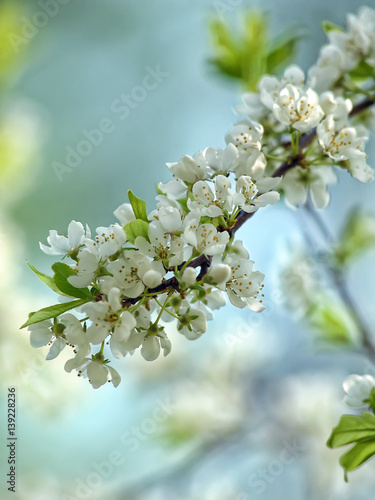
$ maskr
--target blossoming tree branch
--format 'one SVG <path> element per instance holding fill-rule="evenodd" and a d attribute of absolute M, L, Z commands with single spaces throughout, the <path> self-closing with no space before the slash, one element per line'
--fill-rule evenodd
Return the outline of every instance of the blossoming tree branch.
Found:
<path fill-rule="evenodd" d="M 45 254 L 71 259 L 72 263 L 57 262 L 52 266 L 53 276 L 48 276 L 30 266 L 40 279 L 58 294 L 57 303 L 31 314 L 23 326 L 29 328 L 31 345 L 36 348 L 49 345 L 48 360 L 55 358 L 66 347 L 72 350 L 72 357 L 65 364 L 65 371 L 77 370 L 78 376 L 87 377 L 93 387 L 98 388 L 109 381 L 117 388 L 121 377 L 110 364 L 110 357 L 122 358 L 138 349 L 145 360 L 153 361 L 161 354 L 170 355 L 172 344 L 165 331 L 165 322 L 176 322 L 176 333 L 196 341 L 206 330 L 215 310 L 226 305 L 227 299 L 235 306 L 259 313 L 263 310 L 263 274 L 255 268 L 248 251 L 236 236 L 238 230 L 259 210 L 268 205 L 274 205 L 283 196 L 287 204 L 297 208 L 311 202 L 316 209 L 323 209 L 330 203 L 329 187 L 337 182 L 336 169 L 344 170 L 357 181 L 367 183 L 373 181 L 373 169 L 368 165 L 365 147 L 371 122 L 375 120 L 372 106 L 375 100 L 375 11 L 363 6 L 356 15 L 348 15 L 346 30 L 325 22 L 329 43 L 322 47 L 318 60 L 306 73 L 296 65 L 289 66 L 281 77 L 264 74 L 243 97 L 243 104 L 236 109 L 240 118 L 225 136 L 225 149 L 209 148 L 166 165 L 174 176 L 167 184 L 158 183 L 155 209 L 148 211 L 144 201 L 128 190 L 129 203 L 122 204 L 113 212 L 118 221 L 107 227 L 97 227 L 95 236 L 81 222 L 71 221 L 66 236 L 51 230 L 47 239 L 48 245 L 39 244 Z M 360 416 L 344 415 L 328 441 L 328 446 L 355 445 L 340 459 L 345 471 L 353 470 L 375 453 L 375 381 L 370 375 L 363 377 L 354 375 L 344 383 L 351 407 L 371 409 Z M 372 342 L 365 331 L 363 346 L 374 353 Z M 269 70 L 278 67 L 274 50 L 270 56 Z M 280 54 L 287 45 L 278 48 Z"/>

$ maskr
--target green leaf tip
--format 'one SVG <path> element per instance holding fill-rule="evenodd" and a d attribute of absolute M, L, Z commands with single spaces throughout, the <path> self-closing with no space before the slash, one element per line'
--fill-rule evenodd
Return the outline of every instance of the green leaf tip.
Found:
<path fill-rule="evenodd" d="M 146 222 L 148 222 L 146 206 L 146 201 L 142 200 L 133 194 L 131 190 L 128 190 L 128 194 L 129 200 L 136 218 Z"/>
<path fill-rule="evenodd" d="M 47 307 L 35 312 L 29 314 L 29 319 L 19 328 L 22 329 L 32 324 L 38 323 L 58 316 L 69 310 L 73 309 L 82 305 L 90 301 L 90 299 L 81 299 L 65 303 L 57 304 Z"/>
<path fill-rule="evenodd" d="M 338 424 L 333 430 L 327 442 L 327 446 L 331 448 L 335 448 L 351 444 L 355 444 L 349 450 L 340 457 L 340 463 L 344 470 L 345 481 L 348 481 L 347 473 L 354 470 L 375 455 L 375 417 L 372 413 L 364 412 L 361 416 L 349 415 L 343 415 Z"/>

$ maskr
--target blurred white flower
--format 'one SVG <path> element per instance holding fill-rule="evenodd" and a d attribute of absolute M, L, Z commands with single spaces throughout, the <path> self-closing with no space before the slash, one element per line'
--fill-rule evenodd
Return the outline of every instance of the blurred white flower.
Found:
<path fill-rule="evenodd" d="M 327 187 L 337 182 L 337 177 L 332 167 L 328 166 L 322 166 L 311 168 L 303 168 L 298 166 L 288 171 L 283 177 L 279 187 L 283 190 L 287 202 L 293 207 L 305 204 L 310 192 L 313 204 L 316 208 L 321 209 L 327 207 L 330 197 Z"/>
<path fill-rule="evenodd" d="M 346 378 L 343 384 L 343 387 L 347 395 L 344 398 L 344 403 L 349 407 L 358 409 L 362 408 L 369 407 L 369 400 L 370 394 L 373 388 L 375 388 L 375 380 L 372 376 L 368 375 L 361 376 L 359 375 L 353 374 Z"/>

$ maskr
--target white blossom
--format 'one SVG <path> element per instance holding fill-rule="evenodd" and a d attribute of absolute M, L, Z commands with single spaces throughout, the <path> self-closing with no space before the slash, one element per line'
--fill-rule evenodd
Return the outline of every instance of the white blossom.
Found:
<path fill-rule="evenodd" d="M 326 153 L 333 159 L 337 161 L 347 160 L 353 158 L 365 157 L 364 148 L 364 143 L 367 138 L 364 134 L 364 129 L 353 127 L 338 128 L 333 115 L 328 115 L 317 128 L 318 139 L 321 146 Z"/>
<path fill-rule="evenodd" d="M 188 288 L 196 283 L 196 271 L 195 269 L 191 267 L 187 267 L 183 272 L 181 278 L 181 283 L 184 288 Z"/>
<path fill-rule="evenodd" d="M 134 245 L 144 254 L 153 258 L 157 257 L 163 261 L 168 261 L 169 265 L 172 266 L 178 265 L 182 263 L 184 259 L 184 246 L 182 238 L 178 236 L 169 234 L 159 221 L 154 221 L 149 224 L 148 234 L 149 240 L 142 236 L 138 236 L 135 240 Z"/>
<path fill-rule="evenodd" d="M 375 388 L 375 380 L 372 376 L 368 375 L 362 376 L 353 374 L 346 378 L 343 384 L 343 387 L 347 395 L 344 397 L 344 402 L 348 407 L 360 409 L 361 408 L 369 407 L 369 400 L 370 394 L 373 388 Z"/>
<path fill-rule="evenodd" d="M 154 219 L 158 221 L 165 232 L 170 233 L 175 233 L 180 231 L 182 227 L 181 209 L 170 205 L 166 206 L 162 206 L 150 214 L 150 219 Z M 166 198 L 161 196 L 160 198 Z"/>
<path fill-rule="evenodd" d="M 126 234 L 122 226 L 116 223 L 111 225 L 108 227 L 98 227 L 96 230 L 97 236 L 95 237 L 95 241 L 88 239 L 85 240 L 85 243 L 90 252 L 95 253 L 105 258 L 109 257 L 117 253 L 122 247 L 126 241 Z"/>
<path fill-rule="evenodd" d="M 337 47 L 331 44 L 329 44 L 322 47 L 317 63 L 309 69 L 308 75 L 309 79 L 308 85 L 317 92 L 320 93 L 325 91 L 331 89 L 343 73 L 344 59 L 345 57 L 342 51 Z"/>
<path fill-rule="evenodd" d="M 352 158 L 348 163 L 347 167 L 352 176 L 358 180 L 363 183 L 368 183 L 374 181 L 374 171 L 366 162 L 366 158 Z"/>
<path fill-rule="evenodd" d="M 236 123 L 226 135 L 225 139 L 226 139 L 227 144 L 233 144 L 237 149 L 240 155 L 244 153 L 248 156 L 253 148 L 254 149 L 259 151 L 261 147 L 261 141 L 263 134 L 263 128 L 261 124 L 248 120 L 241 120 Z"/>
<path fill-rule="evenodd" d="M 176 179 L 178 179 L 188 183 L 193 183 L 199 180 L 203 180 L 209 178 L 209 172 L 206 161 L 202 152 L 200 152 L 193 156 L 185 155 L 179 162 L 173 163 L 167 163 L 167 166 L 171 171 Z"/>
<path fill-rule="evenodd" d="M 188 340 L 195 340 L 201 336 L 205 332 L 207 328 L 207 321 L 205 313 L 201 310 L 194 307 L 190 307 L 190 304 L 185 300 L 182 304 L 179 310 L 178 331 L 185 336 Z"/>
<path fill-rule="evenodd" d="M 169 180 L 166 184 L 158 183 L 158 190 L 164 194 L 169 200 L 177 200 L 182 199 L 186 197 L 187 190 L 187 186 L 183 181 L 177 180 Z M 160 200 L 159 196 L 155 198 Z"/>
<path fill-rule="evenodd" d="M 259 93 L 246 93 L 242 95 L 243 104 L 235 107 L 235 112 L 239 115 L 247 116 L 250 120 L 262 121 L 269 112 L 268 108 L 262 103 Z"/>
<path fill-rule="evenodd" d="M 223 210 L 231 211 L 232 205 L 232 200 L 231 183 L 227 177 L 222 175 L 217 175 L 213 181 L 215 188 L 215 195 L 209 183 L 205 181 L 198 181 L 193 186 L 192 192 L 194 200 L 188 199 L 187 203 L 189 210 L 199 212 L 201 216 L 217 217 L 223 215 Z"/>
<path fill-rule="evenodd" d="M 239 240 L 236 240 L 228 244 L 226 250 L 228 254 L 227 257 L 227 261 L 229 256 L 234 257 L 230 254 L 234 254 L 234 255 L 237 260 L 240 259 L 249 259 L 249 253 L 243 244 L 243 242 Z"/>
<path fill-rule="evenodd" d="M 113 368 L 103 361 L 96 359 L 84 358 L 79 360 L 80 364 L 76 367 L 71 364 L 66 363 L 65 368 L 66 372 L 71 372 L 73 368 L 78 370 L 78 375 L 81 376 L 81 375 L 88 378 L 90 383 L 94 389 L 96 389 L 102 386 L 106 383 L 110 381 L 114 387 L 118 386 L 121 380 L 119 373 Z"/>
<path fill-rule="evenodd" d="M 56 230 L 50 230 L 47 240 L 50 246 L 49 247 L 41 243 L 39 243 L 41 250 L 48 255 L 65 255 L 76 250 L 85 243 L 86 238 L 90 238 L 91 234 L 89 227 L 86 224 L 86 231 L 82 223 L 72 220 L 68 227 L 68 236 L 59 235 Z"/>
<path fill-rule="evenodd" d="M 82 324 L 77 317 L 70 313 L 65 313 L 59 317 L 60 321 L 65 327 L 64 332 L 63 332 L 68 342 L 76 346 L 81 346 L 88 343 L 85 333 L 83 329 Z"/>
<path fill-rule="evenodd" d="M 352 111 L 353 105 L 351 99 L 345 99 L 340 96 L 336 96 L 332 91 L 326 91 L 320 95 L 320 104 L 326 116 L 330 115 L 334 116 L 333 117 L 335 129 L 338 130 L 346 126 L 350 112 Z"/>
<path fill-rule="evenodd" d="M 227 264 L 222 263 L 218 263 L 216 264 L 212 264 L 209 271 L 207 275 L 211 282 L 214 284 L 219 286 L 227 283 L 231 277 L 232 276 L 231 269 Z"/>
<path fill-rule="evenodd" d="M 90 359 L 86 357 L 90 354 L 91 350 L 91 346 L 88 342 L 86 343 L 80 344 L 77 349 L 75 356 L 67 361 L 64 366 L 65 371 L 69 373 L 74 369 L 78 369 L 84 365 L 85 365 L 88 359 Z"/>
<path fill-rule="evenodd" d="M 241 308 L 247 307 L 256 312 L 260 312 L 265 308 L 262 304 L 263 299 L 258 299 L 264 275 L 258 271 L 253 271 L 253 262 L 248 260 L 235 260 L 230 263 L 230 266 L 232 275 L 230 280 L 226 283 L 226 289 L 229 299 L 234 306 Z"/>
<path fill-rule="evenodd" d="M 212 255 L 222 254 L 229 240 L 229 236 L 228 232 L 218 232 L 213 224 L 208 224 L 196 225 L 193 220 L 188 228 L 185 229 L 184 236 L 186 241 L 197 249 L 200 253 L 211 256 Z"/>
<path fill-rule="evenodd" d="M 259 123 L 248 120 L 241 120 L 235 124 L 233 128 L 227 133 L 225 138 L 228 145 L 233 144 L 237 149 L 239 154 L 238 159 L 233 168 L 236 179 L 242 175 L 246 175 L 259 178 L 263 175 L 267 164 L 264 154 L 261 151 L 261 142 L 263 134 L 263 127 Z"/>
<path fill-rule="evenodd" d="M 162 261 L 155 261 L 151 262 L 142 252 L 137 251 L 125 250 L 121 255 L 118 260 L 111 262 L 107 265 L 108 270 L 112 275 L 112 277 L 104 276 L 100 281 L 100 287 L 103 292 L 107 294 L 112 287 L 118 287 L 126 297 L 134 298 L 141 295 L 145 288 L 145 284 L 143 279 L 147 272 L 151 270 L 155 271 L 159 274 L 158 281 L 160 285 L 164 271 Z M 153 283 L 156 275 L 153 272 Z"/>
<path fill-rule="evenodd" d="M 233 198 L 233 202 L 243 210 L 248 213 L 255 212 L 259 208 L 267 205 L 276 203 L 280 197 L 279 193 L 275 191 L 271 191 L 266 193 L 260 194 L 258 192 L 258 188 L 249 176 L 241 176 L 238 180 L 236 185 L 237 193 Z M 279 183 L 279 179 L 272 179 L 271 187 Z"/>
<path fill-rule="evenodd" d="M 121 205 L 114 211 L 114 213 L 115 217 L 119 220 L 122 226 L 123 226 L 131 222 L 136 220 L 133 209 L 130 203 L 125 203 Z"/>
<path fill-rule="evenodd" d="M 285 72 L 283 78 L 279 79 L 268 76 L 263 77 L 259 83 L 260 97 L 264 105 L 272 111 L 276 119 L 285 125 L 291 126 L 300 132 L 305 133 L 316 126 L 325 115 L 319 104 L 319 99 L 317 93 L 310 88 L 305 88 L 305 76 L 302 70 L 297 66 L 290 66 Z"/>
<path fill-rule="evenodd" d="M 340 50 L 344 56 L 342 66 L 345 71 L 351 70 L 355 68 L 359 62 L 363 59 L 371 66 L 375 66 L 375 11 L 363 5 L 358 12 L 358 17 L 350 13 L 347 16 L 347 31 L 335 30 L 331 30 L 328 34 L 329 41 Z"/>
<path fill-rule="evenodd" d="M 151 323 L 151 313 L 143 306 L 139 306 L 133 315 L 137 325 L 130 330 L 130 334 L 126 339 L 126 336 L 120 339 L 112 336 L 110 342 L 111 353 L 117 358 L 122 358 L 128 354 L 128 353 L 133 354 L 135 350 L 141 345 L 145 338 L 146 332 Z"/>
<path fill-rule="evenodd" d="M 30 332 L 30 343 L 32 347 L 37 348 L 47 345 L 47 344 L 51 346 L 46 358 L 48 360 L 56 358 L 65 347 L 67 342 L 63 333 L 63 328 L 61 328 L 61 332 L 59 332 L 58 328 L 64 325 L 54 325 L 51 320 L 46 320 L 32 325 L 27 328 Z"/>
<path fill-rule="evenodd" d="M 313 168 L 304 168 L 297 166 L 287 172 L 283 177 L 280 187 L 284 193 L 287 201 L 291 206 L 296 207 L 306 203 L 310 191 L 312 201 L 315 207 L 320 209 L 324 208 L 328 205 L 330 197 L 327 186 L 337 183 L 337 177 L 331 166 L 317 166 Z"/>
<path fill-rule="evenodd" d="M 100 256 L 91 252 L 87 249 L 84 249 L 78 253 L 78 260 L 76 264 L 73 268 L 75 275 L 68 277 L 68 282 L 75 287 L 80 288 L 86 287 L 92 283 L 96 276 L 100 260 Z"/>
<path fill-rule="evenodd" d="M 312 89 L 308 89 L 303 93 L 293 85 L 289 84 L 281 90 L 273 105 L 273 113 L 277 120 L 286 125 L 291 126 L 300 132 L 305 133 L 316 126 L 320 122 L 324 115 L 324 113 L 318 103 L 319 102 L 318 95 Z"/>
<path fill-rule="evenodd" d="M 108 365 L 104 363 L 98 361 L 90 361 L 86 367 L 86 371 L 89 381 L 94 389 L 98 388 L 105 384 L 108 381 L 112 382 L 113 386 L 116 387 L 120 384 L 121 378 L 119 374 L 115 369 Z"/>
<path fill-rule="evenodd" d="M 265 106 L 272 111 L 276 98 L 279 96 L 280 91 L 288 85 L 292 85 L 297 91 L 302 92 L 305 85 L 305 76 L 303 71 L 298 65 L 290 65 L 284 72 L 283 77 L 279 78 L 267 75 L 263 76 L 260 81 L 258 86 L 260 94 L 260 99 Z"/>
<path fill-rule="evenodd" d="M 167 336 L 165 332 L 159 330 L 157 335 L 150 335 L 146 337 L 142 344 L 141 353 L 142 357 L 147 361 L 152 361 L 158 358 L 161 350 L 162 348 L 164 357 L 170 353 L 171 349 L 171 343 Z"/>
<path fill-rule="evenodd" d="M 110 335 L 117 341 L 126 340 L 129 338 L 131 330 L 136 325 L 136 321 L 130 312 L 123 310 L 120 300 L 121 293 L 119 289 L 114 287 L 108 292 L 108 301 L 90 302 L 82 306 L 82 311 L 87 314 L 91 323 L 86 332 L 86 337 L 89 342 L 95 345 L 100 344 Z"/>
<path fill-rule="evenodd" d="M 226 174 L 226 173 L 234 170 L 238 161 L 238 152 L 234 144 L 229 143 L 224 150 L 220 149 L 216 149 L 211 147 L 206 148 L 203 152 L 206 162 L 209 167 L 213 173 L 218 174 Z"/>
<path fill-rule="evenodd" d="M 346 125 L 349 121 L 349 114 L 352 109 L 352 104 L 350 100 L 339 97 L 335 97 L 331 92 L 327 92 L 321 95 L 323 105 L 330 114 L 321 122 L 317 128 L 317 132 L 319 143 L 328 156 L 338 162 L 345 162 L 340 164 L 340 166 L 348 169 L 352 176 L 361 182 L 367 183 L 373 181 L 373 169 L 366 162 L 366 154 L 364 150 L 365 141 L 368 139 L 366 135 L 367 133 L 364 127 L 360 125 L 355 127 Z"/>

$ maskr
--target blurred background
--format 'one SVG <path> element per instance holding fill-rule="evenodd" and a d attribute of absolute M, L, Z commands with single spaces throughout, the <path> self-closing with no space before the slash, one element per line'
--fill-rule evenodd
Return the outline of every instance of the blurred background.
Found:
<path fill-rule="evenodd" d="M 72 219 L 86 223 L 93 229 L 114 223 L 113 210 L 126 201 L 128 188 L 153 207 L 156 183 L 171 178 L 165 164 L 209 146 L 223 147 L 225 134 L 235 119 L 233 111 L 244 88 L 237 80 L 223 77 L 212 62 L 216 51 L 213 20 L 228 23 L 235 36 L 242 36 L 244 13 L 253 8 L 268 13 L 270 38 L 286 32 L 303 34 L 294 60 L 306 70 L 315 61 L 326 38 L 320 26 L 324 18 L 343 26 L 347 13 L 361 4 L 347 0 L 286 1 L 196 0 L 182 1 L 110 0 L 13 0 L 0 2 L 0 322 L 1 438 L 2 479 L 6 471 L 6 387 L 17 387 L 17 492 L 11 496 L 2 480 L 2 498 L 30 499 L 193 500 L 366 499 L 374 489 L 373 461 L 351 475 L 347 485 L 337 459 L 341 452 L 326 449 L 326 439 L 344 411 L 342 381 L 350 373 L 373 373 L 372 361 L 359 352 L 354 324 L 324 275 L 325 247 L 310 220 L 281 203 L 263 210 L 238 232 L 259 269 L 266 274 L 266 311 L 260 315 L 228 306 L 217 313 L 204 336 L 192 344 L 171 330 L 168 334 L 174 347 L 170 356 L 149 364 L 137 354 L 112 364 L 122 375 L 122 382 L 116 390 L 110 384 L 95 392 L 87 382 L 63 371 L 64 356 L 46 363 L 44 351 L 30 348 L 28 332 L 19 329 L 30 311 L 52 304 L 55 297 L 29 270 L 27 261 L 47 275 L 54 260 L 38 250 L 52 228 L 64 233 Z M 375 184 L 362 185 L 347 175 L 339 175 L 339 184 L 332 189 L 332 202 L 322 216 L 337 237 L 355 206 L 366 213 L 367 232 L 375 233 L 372 215 Z M 371 250 L 354 261 L 349 270 L 350 291 L 369 327 L 374 324 L 375 270 Z M 306 322 L 306 303 L 313 296 L 323 304 L 332 296 L 332 308 Z M 305 227 L 315 243 L 306 251 L 301 228 Z M 373 139 L 367 147 L 371 165 L 375 156 Z M 143 83 L 147 74 L 154 83 L 146 91 Z M 127 95 L 136 96 L 126 105 Z"/>

